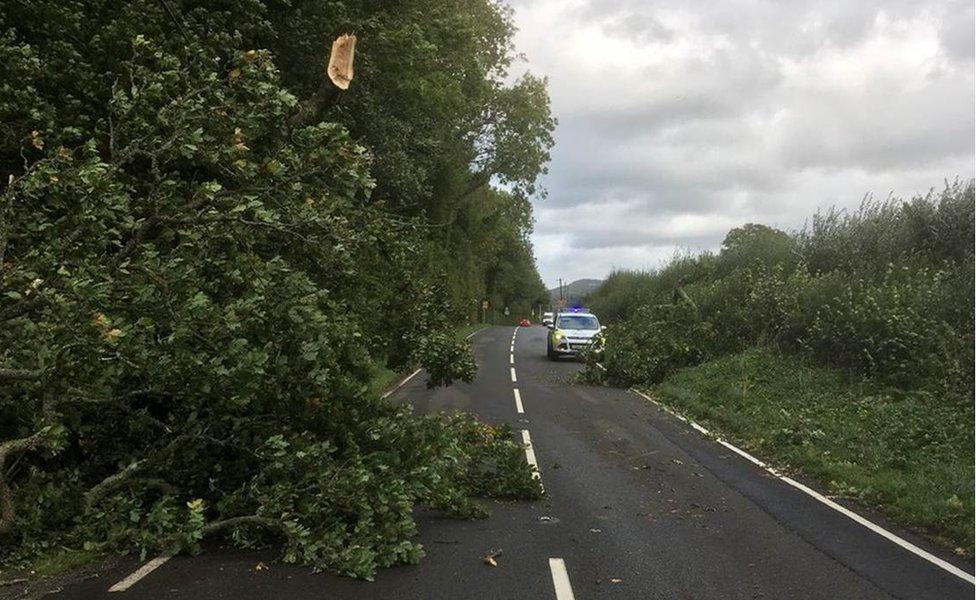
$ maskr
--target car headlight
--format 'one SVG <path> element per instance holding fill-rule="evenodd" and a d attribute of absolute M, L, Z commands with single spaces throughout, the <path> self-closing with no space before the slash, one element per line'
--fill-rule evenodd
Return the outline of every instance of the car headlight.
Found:
<path fill-rule="evenodd" d="M 565 336 L 564 335 L 561 331 L 557 330 L 554 333 L 554 337 L 557 341 L 563 338 Z"/>

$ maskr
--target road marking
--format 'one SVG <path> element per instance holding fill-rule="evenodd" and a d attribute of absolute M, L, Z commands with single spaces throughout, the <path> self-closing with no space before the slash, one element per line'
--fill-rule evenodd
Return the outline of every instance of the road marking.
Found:
<path fill-rule="evenodd" d="M 108 589 L 109 592 L 121 592 L 125 591 L 140 580 L 165 563 L 173 556 L 169 554 L 163 554 L 147 562 L 134 572 L 122 580 L 118 582 Z"/>
<path fill-rule="evenodd" d="M 419 368 L 413 372 L 391 389 L 381 395 L 381 398 L 385 399 L 387 398 L 402 387 L 414 377 L 423 370 Z"/>
<path fill-rule="evenodd" d="M 517 382 L 516 372 L 514 367 L 510 367 L 511 380 L 513 383 Z"/>
<path fill-rule="evenodd" d="M 952 574 L 971 583 L 976 583 L 974 576 L 926 551 L 866 519 L 860 515 L 833 501 L 805 485 L 785 476 L 779 475 L 779 479 L 810 496 L 829 507 L 842 514 L 901 547 Z"/>
<path fill-rule="evenodd" d="M 760 467 L 787 484 L 811 497 L 906 550 L 942 569 L 972 584 L 976 584 L 976 577 L 887 530 L 803 484 L 789 477 L 782 475 L 761 460 L 723 440 L 717 439 L 718 443 Z M 691 424 L 694 428 L 707 434 L 707 430 L 692 421 L 687 420 L 659 402 L 635 388 L 630 388 L 633 392 L 673 415 Z"/>
<path fill-rule="evenodd" d="M 514 354 L 512 353 L 510 353 L 510 364 L 513 365 L 514 365 Z"/>
<path fill-rule="evenodd" d="M 527 462 L 530 466 L 534 467 L 533 476 L 537 479 L 541 480 L 541 474 L 540 474 L 536 457 L 528 430 L 522 430 L 522 439 Z"/>
<path fill-rule="evenodd" d="M 523 414 L 524 411 L 521 398 L 519 389 L 516 388 L 513 390 L 514 394 L 515 403 L 518 414 Z"/>
<path fill-rule="evenodd" d="M 575 600 L 565 563 L 562 558 L 549 558 L 549 564 L 551 572 L 553 584 L 557 600 Z"/>
<path fill-rule="evenodd" d="M 767 464 L 758 459 L 747 452 L 742 450 L 735 446 L 723 440 L 718 440 L 719 443 L 739 455 L 760 467 L 767 468 Z"/>
<path fill-rule="evenodd" d="M 469 339 L 478 333 L 487 329 L 488 327 L 486 326 L 472 332 L 466 336 L 465 335 L 465 339 Z"/>

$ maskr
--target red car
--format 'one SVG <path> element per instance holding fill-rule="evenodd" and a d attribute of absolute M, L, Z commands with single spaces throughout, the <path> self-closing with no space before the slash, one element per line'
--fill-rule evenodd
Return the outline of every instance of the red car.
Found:
<path fill-rule="evenodd" d="M 519 325 L 522 327 L 530 327 L 531 323 L 529 319 L 523 318 L 522 320 L 521 318 Z"/>

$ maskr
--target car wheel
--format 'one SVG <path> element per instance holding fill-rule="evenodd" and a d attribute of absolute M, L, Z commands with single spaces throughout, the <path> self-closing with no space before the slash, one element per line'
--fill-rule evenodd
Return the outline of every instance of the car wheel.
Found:
<path fill-rule="evenodd" d="M 549 359 L 554 361 L 558 360 L 558 356 L 553 350 L 551 345 L 551 341 L 547 345 L 547 355 Z"/>

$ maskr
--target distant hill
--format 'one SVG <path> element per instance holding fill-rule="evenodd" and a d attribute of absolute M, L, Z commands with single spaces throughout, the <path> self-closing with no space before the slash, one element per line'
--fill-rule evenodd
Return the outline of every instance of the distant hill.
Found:
<path fill-rule="evenodd" d="M 582 304 L 585 297 L 596 290 L 603 282 L 603 280 L 597 279 L 580 279 L 568 284 L 564 284 L 563 289 L 563 296 L 566 300 L 568 306 L 575 304 Z M 549 295 L 553 305 L 559 300 L 560 294 L 559 288 L 549 289 Z"/>

